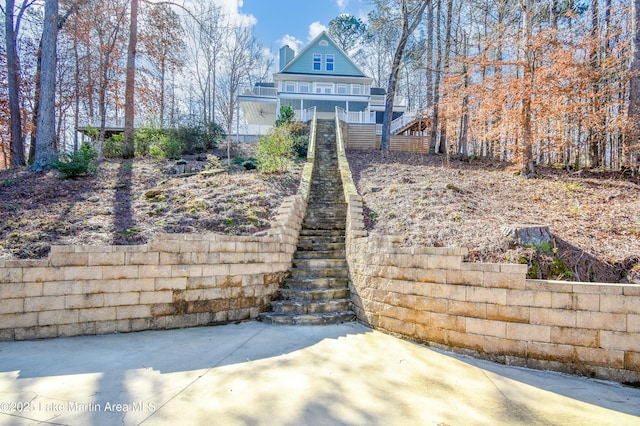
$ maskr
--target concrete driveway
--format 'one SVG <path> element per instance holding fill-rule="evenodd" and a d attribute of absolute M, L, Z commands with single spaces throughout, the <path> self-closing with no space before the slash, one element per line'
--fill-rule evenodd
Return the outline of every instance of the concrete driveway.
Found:
<path fill-rule="evenodd" d="M 235 325 L 125 334 L 0 343 L 0 424 L 131 425 L 425 425 L 640 425 L 640 389 L 629 388 L 613 383 L 501 365 L 443 352 L 395 338 L 354 323 L 331 326 L 277 326 L 248 322 Z"/>

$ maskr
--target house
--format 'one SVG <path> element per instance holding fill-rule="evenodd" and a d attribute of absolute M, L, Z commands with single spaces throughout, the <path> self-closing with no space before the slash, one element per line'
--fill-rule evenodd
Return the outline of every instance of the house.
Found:
<path fill-rule="evenodd" d="M 240 106 L 249 125 L 262 127 L 273 125 L 281 106 L 290 105 L 295 112 L 298 120 L 305 121 L 309 118 L 307 113 L 315 109 L 317 118 L 334 118 L 337 106 L 348 123 L 382 124 L 386 93 L 384 89 L 371 87 L 373 79 L 367 76 L 360 68 L 331 38 L 326 32 L 322 32 L 301 51 L 297 54 L 288 46 L 281 47 L 279 54 L 279 71 L 273 74 L 273 82 L 266 83 L 260 82 L 239 96 Z M 396 105 L 394 105 L 394 118 L 399 117 L 406 109 L 403 99 L 396 95 Z"/>

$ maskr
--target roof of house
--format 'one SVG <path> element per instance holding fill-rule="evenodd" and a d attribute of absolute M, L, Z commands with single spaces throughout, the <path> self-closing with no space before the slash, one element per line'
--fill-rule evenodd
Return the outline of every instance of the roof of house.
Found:
<path fill-rule="evenodd" d="M 325 30 L 312 41 L 281 70 L 278 74 L 297 74 L 320 75 L 344 76 L 353 77 L 367 77 L 359 66 L 350 58 L 348 54 L 341 49 Z M 322 66 L 320 70 L 313 70 L 312 66 L 314 53 L 323 55 L 334 54 L 334 71 L 326 71 Z"/>

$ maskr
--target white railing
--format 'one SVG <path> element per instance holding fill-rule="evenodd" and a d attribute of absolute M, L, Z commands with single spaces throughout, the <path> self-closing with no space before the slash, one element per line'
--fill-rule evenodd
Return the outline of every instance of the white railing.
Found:
<path fill-rule="evenodd" d="M 336 107 L 336 116 L 339 120 L 343 121 L 348 122 L 348 115 L 346 111 L 342 108 L 338 107 Z"/>
<path fill-rule="evenodd" d="M 371 105 L 385 105 L 386 101 L 386 95 L 371 95 Z M 406 106 L 406 98 L 403 96 L 396 95 L 394 98 L 394 106 Z"/>
<path fill-rule="evenodd" d="M 336 107 L 336 139 L 338 152 L 339 156 L 341 153 L 344 154 L 345 148 L 343 139 L 341 121 L 346 121 L 347 115 L 345 110 L 339 107 Z"/>
<path fill-rule="evenodd" d="M 301 120 L 299 121 L 308 122 L 310 121 L 315 117 L 316 113 L 316 107 L 312 107 L 302 111 L 300 115 Z"/>
<path fill-rule="evenodd" d="M 347 111 L 340 107 L 336 107 L 336 113 L 339 119 L 348 123 L 353 124 L 370 124 L 375 123 L 376 116 L 375 112 L 359 111 Z"/>
<path fill-rule="evenodd" d="M 347 112 L 347 123 L 375 123 L 375 119 L 376 117 L 375 112 L 360 111 L 358 112 Z"/>
<path fill-rule="evenodd" d="M 405 126 L 414 120 L 417 114 L 417 111 L 408 111 L 410 112 L 405 112 L 402 116 L 392 121 L 390 128 L 391 134 L 395 134 L 398 130 Z"/>
<path fill-rule="evenodd" d="M 267 87 L 253 86 L 253 87 L 245 89 L 242 95 L 248 96 L 271 97 L 277 97 L 277 89 L 272 87 Z"/>

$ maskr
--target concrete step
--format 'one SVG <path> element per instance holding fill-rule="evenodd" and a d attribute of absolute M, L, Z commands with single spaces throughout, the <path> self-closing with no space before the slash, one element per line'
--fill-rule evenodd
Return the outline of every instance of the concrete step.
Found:
<path fill-rule="evenodd" d="M 349 272 L 347 268 L 318 269 L 314 269 L 296 268 L 294 267 L 289 270 L 291 278 L 295 280 L 298 279 L 321 278 L 341 278 L 348 279 L 349 275 Z"/>
<path fill-rule="evenodd" d="M 307 229 L 326 230 L 345 230 L 346 228 L 345 223 L 332 222 L 316 223 L 311 223 L 307 222 L 302 225 Z"/>
<path fill-rule="evenodd" d="M 345 259 L 318 259 L 298 258 L 294 258 L 293 263 L 293 268 L 310 269 L 340 269 L 349 267 Z"/>
<path fill-rule="evenodd" d="M 326 242 L 320 241 L 316 242 L 312 240 L 313 241 L 298 241 L 297 249 L 303 251 L 329 251 L 346 250 L 346 245 L 344 242 L 344 236 L 340 242 Z"/>
<path fill-rule="evenodd" d="M 344 232 L 341 230 L 323 230 L 305 229 L 300 230 L 300 238 L 313 237 L 342 237 L 344 240 Z M 335 241 L 338 242 L 340 241 Z"/>
<path fill-rule="evenodd" d="M 302 251 L 297 251 L 295 255 L 295 259 L 345 259 L 346 254 L 346 250 L 330 251 L 308 251 L 300 250 Z"/>
<path fill-rule="evenodd" d="M 279 289 L 279 295 L 282 300 L 313 301 L 323 301 L 330 300 L 349 299 L 349 290 L 345 288 L 343 289 L 307 289 L 303 290 L 297 289 Z"/>
<path fill-rule="evenodd" d="M 311 290 L 334 289 L 344 289 L 348 287 L 348 279 L 344 278 L 337 278 L 326 277 L 322 278 L 306 278 L 301 279 L 287 278 L 284 284 L 285 289 L 298 290 Z"/>
<path fill-rule="evenodd" d="M 353 321 L 355 320 L 355 313 L 352 311 L 346 311 L 342 312 L 326 313 L 318 314 L 296 315 L 268 313 L 260 313 L 260 317 L 263 322 L 282 325 L 321 325 L 336 324 Z"/>
<path fill-rule="evenodd" d="M 315 301 L 313 300 L 286 300 L 272 301 L 271 304 L 272 312 L 283 314 L 308 314 L 327 313 L 345 311 L 350 309 L 350 299 L 338 299 L 336 300 Z"/>

